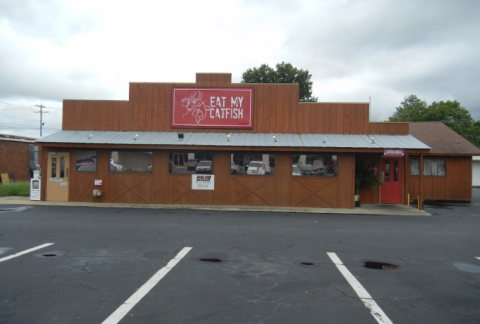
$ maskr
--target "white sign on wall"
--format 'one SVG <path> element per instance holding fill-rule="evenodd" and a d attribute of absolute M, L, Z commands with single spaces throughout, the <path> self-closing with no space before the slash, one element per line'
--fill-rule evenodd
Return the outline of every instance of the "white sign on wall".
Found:
<path fill-rule="evenodd" d="M 214 175 L 203 175 L 193 174 L 192 177 L 192 190 L 214 190 Z"/>

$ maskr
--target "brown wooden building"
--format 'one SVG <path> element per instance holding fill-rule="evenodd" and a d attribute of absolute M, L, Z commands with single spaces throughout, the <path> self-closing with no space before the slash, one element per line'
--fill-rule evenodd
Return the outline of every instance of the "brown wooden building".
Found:
<path fill-rule="evenodd" d="M 298 103 L 298 84 L 231 84 L 231 74 L 212 74 L 196 73 L 196 83 L 131 83 L 129 101 L 107 101 L 63 100 L 63 131 L 36 141 L 43 171 L 42 199 L 57 200 L 132 203 L 278 206 L 354 208 L 354 189 L 355 165 L 360 162 L 373 167 L 381 184 L 372 192 L 361 192 L 362 203 L 406 203 L 408 194 L 414 199 L 417 194 L 427 196 L 429 176 L 413 176 L 411 172 L 422 168 L 426 155 L 431 153 L 431 146 L 415 135 L 409 123 L 387 123 L 369 122 L 369 103 Z M 480 154 L 479 149 L 461 153 L 446 153 L 445 192 L 439 199 L 471 200 L 471 177 L 469 186 L 455 174 L 457 168 L 467 167 L 467 157 L 473 155 Z M 441 177 L 442 167 L 440 163 L 430 168 L 438 170 L 434 183 Z M 101 196 L 94 196 L 94 189 L 101 189 Z M 418 157 L 419 164 L 409 165 Z"/>

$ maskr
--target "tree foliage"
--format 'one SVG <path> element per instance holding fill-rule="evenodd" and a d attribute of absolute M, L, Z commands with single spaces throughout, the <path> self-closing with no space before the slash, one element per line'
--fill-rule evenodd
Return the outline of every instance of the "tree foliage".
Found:
<path fill-rule="evenodd" d="M 400 105 L 396 109 L 395 113 L 390 117 L 389 116 L 389 121 L 396 122 L 408 122 L 425 121 L 426 111 L 428 109 L 427 104 L 424 100 L 419 99 L 416 95 L 411 95 L 404 98 Z"/>
<path fill-rule="evenodd" d="M 468 110 L 462 106 L 458 101 L 444 101 L 434 102 L 429 105 L 423 100 L 420 99 L 415 95 L 406 96 L 394 113 L 388 120 L 394 122 L 417 122 L 440 121 L 471 142 L 479 147 L 480 144 L 480 121 L 475 121 Z"/>
<path fill-rule="evenodd" d="M 283 62 L 277 64 L 275 68 L 272 68 L 266 64 L 262 64 L 259 68 L 248 69 L 243 73 L 241 83 L 299 83 L 299 101 L 304 102 L 316 102 L 319 98 L 312 96 L 312 87 L 313 83 L 311 80 L 312 75 L 310 74 L 308 70 L 299 69 L 288 63 Z"/>

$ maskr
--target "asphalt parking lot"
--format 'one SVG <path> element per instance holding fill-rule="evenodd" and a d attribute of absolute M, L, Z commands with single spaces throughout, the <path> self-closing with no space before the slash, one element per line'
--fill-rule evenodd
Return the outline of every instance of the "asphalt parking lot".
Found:
<path fill-rule="evenodd" d="M 480 190 L 474 188 L 474 201 L 470 204 L 445 204 L 424 206 L 433 217 L 422 217 L 279 213 L 191 210 L 100 208 L 85 207 L 0 205 L 0 323 L 313 323 L 480 323 Z M 382 263 L 385 269 L 365 268 L 366 261 Z"/>

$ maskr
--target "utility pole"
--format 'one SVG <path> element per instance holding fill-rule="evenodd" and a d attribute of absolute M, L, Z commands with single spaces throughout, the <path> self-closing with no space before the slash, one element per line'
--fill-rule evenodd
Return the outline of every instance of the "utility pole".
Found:
<path fill-rule="evenodd" d="M 50 111 L 43 111 L 43 108 L 47 108 L 41 104 L 39 105 L 37 105 L 35 106 L 40 108 L 40 111 L 35 111 L 35 113 L 40 113 L 40 137 L 42 137 L 43 120 L 43 113 L 47 113 Z"/>

